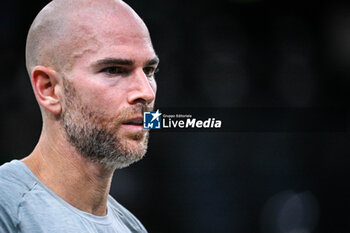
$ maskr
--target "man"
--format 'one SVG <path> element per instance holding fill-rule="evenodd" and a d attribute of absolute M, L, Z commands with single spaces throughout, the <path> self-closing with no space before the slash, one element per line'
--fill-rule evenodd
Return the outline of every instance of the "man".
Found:
<path fill-rule="evenodd" d="M 94 232 L 147 232 L 136 218 L 109 195 L 111 180 L 114 171 L 127 166 L 143 157 L 147 148 L 148 132 L 142 128 L 142 112 L 153 108 L 156 90 L 154 76 L 158 63 L 147 28 L 141 19 L 130 7 L 120 0 L 55 0 L 50 3 L 38 14 L 29 30 L 26 47 L 26 63 L 35 95 L 41 110 L 43 121 L 42 131 L 38 144 L 29 156 L 20 161 L 15 160 L 0 167 L 0 232 L 24 232 L 28 233 L 49 232 L 81 233 Z"/>

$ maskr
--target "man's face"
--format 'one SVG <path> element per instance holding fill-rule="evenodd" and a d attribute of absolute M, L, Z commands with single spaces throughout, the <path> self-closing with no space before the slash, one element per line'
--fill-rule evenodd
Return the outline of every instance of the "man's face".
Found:
<path fill-rule="evenodd" d="M 70 71 L 65 74 L 63 79 L 64 89 L 64 98 L 61 119 L 69 141 L 84 156 L 93 161 L 109 167 L 122 168 L 142 158 L 147 148 L 148 132 L 142 128 L 142 112 L 151 110 L 154 105 L 156 90 L 156 83 L 154 79 L 154 73 L 159 63 L 147 32 L 143 27 L 124 26 L 120 21 L 118 25 L 103 25 L 97 28 L 95 24 L 88 25 L 89 33 L 84 41 L 88 41 L 86 45 L 78 51 L 74 51 L 75 61 Z"/>

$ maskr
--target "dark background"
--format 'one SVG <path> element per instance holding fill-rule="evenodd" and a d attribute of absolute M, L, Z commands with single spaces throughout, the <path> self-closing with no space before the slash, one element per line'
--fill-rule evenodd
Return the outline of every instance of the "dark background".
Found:
<path fill-rule="evenodd" d="M 148 154 L 145 159 L 129 168 L 116 172 L 111 192 L 114 197 L 138 217 L 150 232 L 158 233 L 189 232 L 276 233 L 317 233 L 350 232 L 349 195 L 349 132 L 271 132 L 255 130 L 251 132 L 199 132 L 154 132 L 151 136 Z M 151 0 L 145 1 L 127 0 L 129 4 L 139 13 L 149 27 L 155 48 L 161 60 L 158 82 L 157 107 L 288 107 L 336 107 L 347 108 L 350 82 L 350 4 L 337 0 L 330 3 L 305 1 L 225 0 L 207 1 L 187 0 L 171 1 Z M 26 156 L 32 151 L 39 137 L 41 126 L 41 118 L 24 65 L 24 50 L 26 34 L 34 17 L 47 1 L 13 1 L 4 1 L 0 10 L 0 65 L 1 69 L 0 102 L 0 141 L 1 163 Z"/>

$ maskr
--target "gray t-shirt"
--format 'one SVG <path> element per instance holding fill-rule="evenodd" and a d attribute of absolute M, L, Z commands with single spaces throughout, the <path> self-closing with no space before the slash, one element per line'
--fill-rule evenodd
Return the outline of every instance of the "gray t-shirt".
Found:
<path fill-rule="evenodd" d="M 127 210 L 116 201 L 113 197 L 109 196 L 107 206 L 107 216 L 96 216 L 82 211 L 74 207 L 66 202 L 52 191 L 39 180 L 22 161 L 14 160 L 1 166 L 0 167 L 0 233 L 13 233 L 17 232 L 26 233 L 110 233 L 124 233 L 147 232 L 141 223 Z"/>

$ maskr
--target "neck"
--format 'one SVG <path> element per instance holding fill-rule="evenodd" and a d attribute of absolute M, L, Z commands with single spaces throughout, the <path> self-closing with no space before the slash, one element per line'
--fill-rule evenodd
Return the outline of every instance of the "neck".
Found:
<path fill-rule="evenodd" d="M 43 133 L 34 151 L 27 157 L 22 160 L 41 181 L 50 189 L 64 200 L 73 206 L 81 210 L 98 216 L 102 216 L 106 215 L 107 204 L 107 200 L 110 189 L 111 182 L 114 170 L 106 168 L 98 164 L 92 162 L 82 156 L 67 142 L 62 134 L 56 134 L 52 141 Z"/>

